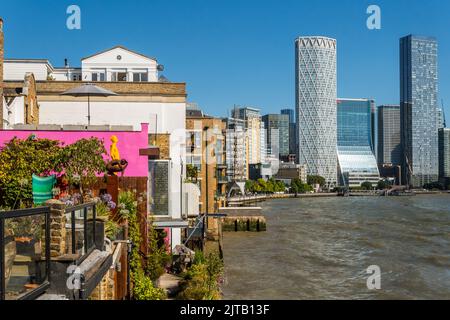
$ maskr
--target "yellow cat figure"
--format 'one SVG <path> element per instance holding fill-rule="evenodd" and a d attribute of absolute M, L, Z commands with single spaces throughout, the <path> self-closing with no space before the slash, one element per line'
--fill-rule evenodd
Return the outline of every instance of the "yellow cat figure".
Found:
<path fill-rule="evenodd" d="M 113 135 L 112 137 L 111 135 L 111 141 L 112 143 L 110 149 L 110 155 L 112 160 L 121 160 L 119 151 L 117 147 L 117 144 L 118 140 L 117 136 Z"/>

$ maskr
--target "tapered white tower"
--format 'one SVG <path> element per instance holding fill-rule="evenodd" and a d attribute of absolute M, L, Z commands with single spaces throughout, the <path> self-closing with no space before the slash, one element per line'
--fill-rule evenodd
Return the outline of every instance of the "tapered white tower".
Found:
<path fill-rule="evenodd" d="M 295 41 L 296 51 L 296 109 L 298 148 L 298 158 L 300 164 L 306 164 L 308 175 L 319 175 L 325 178 L 329 186 L 335 185 L 337 180 L 337 62 L 336 40 L 325 37 L 300 37 Z"/>

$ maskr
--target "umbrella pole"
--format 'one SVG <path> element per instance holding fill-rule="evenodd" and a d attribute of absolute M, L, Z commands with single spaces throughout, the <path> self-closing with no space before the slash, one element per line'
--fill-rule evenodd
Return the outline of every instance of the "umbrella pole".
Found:
<path fill-rule="evenodd" d="M 90 124 L 90 96 L 88 93 L 88 127 Z"/>

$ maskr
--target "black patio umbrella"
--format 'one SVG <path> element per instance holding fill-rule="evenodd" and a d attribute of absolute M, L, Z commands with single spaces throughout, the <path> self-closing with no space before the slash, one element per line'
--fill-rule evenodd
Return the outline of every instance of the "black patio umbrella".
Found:
<path fill-rule="evenodd" d="M 83 85 L 75 88 L 70 89 L 62 93 L 61 94 L 61 95 L 65 95 L 77 97 L 87 97 L 88 99 L 88 125 L 90 125 L 90 98 L 91 96 L 96 97 L 101 97 L 116 96 L 117 94 L 111 91 L 101 87 L 95 85 L 91 83 L 87 83 Z"/>

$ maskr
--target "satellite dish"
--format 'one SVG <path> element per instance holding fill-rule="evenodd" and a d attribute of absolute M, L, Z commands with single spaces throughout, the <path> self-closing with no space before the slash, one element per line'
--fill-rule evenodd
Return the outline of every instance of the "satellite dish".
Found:
<path fill-rule="evenodd" d="M 164 65 L 158 64 L 157 66 L 157 70 L 160 71 L 164 71 Z"/>

